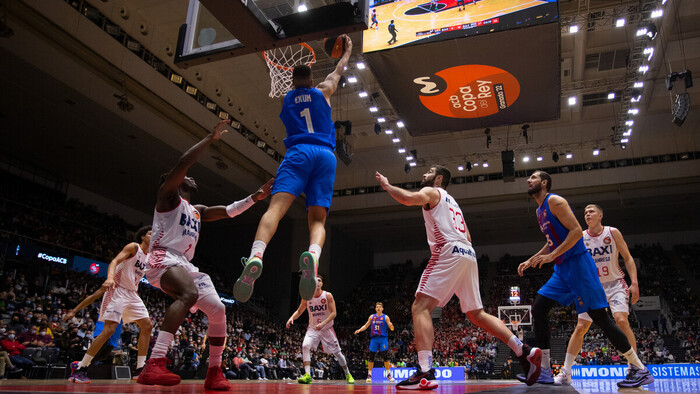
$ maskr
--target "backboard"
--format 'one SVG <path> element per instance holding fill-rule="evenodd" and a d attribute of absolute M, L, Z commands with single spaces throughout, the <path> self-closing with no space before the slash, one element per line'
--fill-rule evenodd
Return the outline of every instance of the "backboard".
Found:
<path fill-rule="evenodd" d="M 190 0 L 188 10 L 186 23 L 180 27 L 175 63 L 182 68 L 289 45 L 367 29 L 368 9 L 366 0 Z"/>
<path fill-rule="evenodd" d="M 498 315 L 499 319 L 503 321 L 506 325 L 515 329 L 520 325 L 532 325 L 531 305 L 522 305 L 518 306 L 498 306 Z"/>

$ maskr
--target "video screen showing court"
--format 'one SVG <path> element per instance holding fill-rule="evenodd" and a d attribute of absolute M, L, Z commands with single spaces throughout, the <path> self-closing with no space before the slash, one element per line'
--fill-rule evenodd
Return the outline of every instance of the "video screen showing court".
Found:
<path fill-rule="evenodd" d="M 536 25 L 558 21 L 558 5 L 556 0 L 543 1 L 523 0 L 370 0 L 370 6 L 368 24 L 369 28 L 363 32 L 363 52 L 371 52 L 409 45 L 420 44 Z"/>

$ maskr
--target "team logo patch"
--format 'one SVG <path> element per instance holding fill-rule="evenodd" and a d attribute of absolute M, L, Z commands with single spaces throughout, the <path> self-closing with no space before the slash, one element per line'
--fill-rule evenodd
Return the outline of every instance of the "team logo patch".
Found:
<path fill-rule="evenodd" d="M 603 241 L 606 245 L 610 244 L 611 242 L 611 241 L 610 237 L 608 237 L 606 236 Z"/>
<path fill-rule="evenodd" d="M 200 213 L 195 209 L 193 209 L 193 214 L 196 219 L 200 219 Z"/>
<path fill-rule="evenodd" d="M 325 298 L 323 299 L 321 299 L 321 303 L 324 304 L 327 302 Z"/>

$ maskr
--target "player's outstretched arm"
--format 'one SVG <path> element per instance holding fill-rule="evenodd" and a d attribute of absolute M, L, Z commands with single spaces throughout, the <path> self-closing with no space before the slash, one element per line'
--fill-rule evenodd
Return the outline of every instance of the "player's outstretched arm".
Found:
<path fill-rule="evenodd" d="M 244 199 L 232 203 L 227 206 L 213 206 L 209 207 L 202 205 L 196 205 L 195 207 L 200 213 L 203 221 L 214 221 L 228 218 L 232 218 L 244 212 L 251 207 L 258 201 L 261 201 L 269 196 L 274 182 L 274 178 L 271 178 L 255 192 Z"/>
<path fill-rule="evenodd" d="M 617 228 L 611 227 L 611 231 L 617 248 L 620 254 L 624 259 L 625 267 L 630 278 L 630 285 L 628 291 L 631 297 L 632 304 L 636 304 L 639 299 L 639 289 L 636 265 L 627 245 L 621 233 Z"/>
<path fill-rule="evenodd" d="M 326 99 L 329 100 L 336 90 L 340 79 L 348 64 L 352 51 L 353 46 L 350 38 L 348 35 L 344 35 L 346 42 L 345 50 L 334 71 L 329 74 L 324 81 L 320 83 L 317 87 L 323 94 Z"/>
<path fill-rule="evenodd" d="M 89 296 L 85 298 L 82 302 L 70 311 L 65 314 L 62 321 L 66 322 L 73 318 L 77 312 L 96 301 L 97 299 L 101 298 L 105 291 L 105 287 L 100 287 L 99 289 Z"/>
<path fill-rule="evenodd" d="M 290 328 L 294 323 L 295 320 L 301 316 L 306 308 L 307 304 L 307 301 L 302 299 L 302 300 L 298 308 L 288 320 L 286 324 L 286 328 Z"/>
<path fill-rule="evenodd" d="M 127 244 L 122 250 L 109 264 L 107 278 L 101 286 L 107 289 L 111 288 L 115 286 L 114 277 L 117 266 L 126 260 L 130 258 L 136 254 L 139 244 L 135 242 Z"/>
<path fill-rule="evenodd" d="M 213 131 L 183 154 L 175 166 L 167 174 L 163 184 L 159 187 L 156 209 L 161 212 L 172 210 L 179 204 L 179 188 L 185 177 L 189 168 L 198 160 L 201 155 L 212 142 L 219 139 L 223 134 L 227 132 L 225 128 L 230 122 L 230 120 L 223 120 L 216 125 Z"/>
<path fill-rule="evenodd" d="M 361 327 L 354 332 L 355 335 L 365 330 L 370 326 L 371 322 L 372 315 L 370 315 L 366 323 Z"/>
<path fill-rule="evenodd" d="M 576 242 L 583 237 L 583 231 L 568 203 L 564 198 L 554 195 L 549 198 L 549 206 L 551 211 L 564 227 L 569 231 L 567 236 L 550 254 L 544 254 L 533 257 L 532 262 L 534 267 L 539 267 L 554 260 L 554 259 L 563 254 L 576 244 Z"/>
<path fill-rule="evenodd" d="M 404 205 L 411 206 L 422 206 L 427 204 L 434 205 L 439 201 L 440 195 L 436 189 L 432 187 L 423 187 L 420 191 L 414 192 L 395 186 L 391 185 L 386 177 L 381 174 L 377 171 L 375 175 L 376 179 L 382 187 L 385 190 L 398 202 Z"/>

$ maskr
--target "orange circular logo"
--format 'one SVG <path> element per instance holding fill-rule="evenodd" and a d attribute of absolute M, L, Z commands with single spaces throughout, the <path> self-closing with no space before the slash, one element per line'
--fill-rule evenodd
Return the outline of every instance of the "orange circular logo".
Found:
<path fill-rule="evenodd" d="M 520 86 L 518 80 L 511 74 L 499 68 L 485 65 L 461 65 L 438 71 L 432 76 L 415 78 L 413 82 L 420 87 L 419 98 L 422 104 L 431 111 L 442 116 L 454 118 L 477 118 L 489 116 L 504 110 L 516 101 L 520 93 Z"/>

